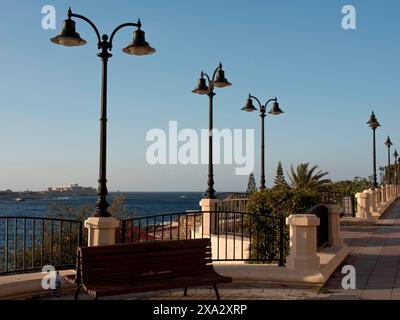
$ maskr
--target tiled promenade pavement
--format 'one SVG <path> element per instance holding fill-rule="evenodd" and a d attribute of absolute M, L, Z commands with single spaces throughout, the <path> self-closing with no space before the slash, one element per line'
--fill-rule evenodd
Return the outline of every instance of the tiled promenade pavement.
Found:
<path fill-rule="evenodd" d="M 400 300 L 400 202 L 398 200 L 376 224 L 354 224 L 345 223 L 342 227 L 344 241 L 351 247 L 351 253 L 346 262 L 356 268 L 357 290 L 344 290 L 341 286 L 342 277 L 341 270 L 336 271 L 328 282 L 323 290 L 309 289 L 293 289 L 263 285 L 229 285 L 220 287 L 220 292 L 223 300 L 231 300 L 240 299 L 255 300 L 260 299 L 267 300 L 292 300 L 317 299 L 330 300 L 389 299 Z M 213 289 L 205 289 L 189 289 L 189 296 L 185 298 L 182 296 L 183 290 L 178 290 L 163 292 L 146 293 L 135 295 L 112 297 L 112 299 L 145 300 L 186 300 L 215 300 Z M 88 299 L 83 294 L 80 299 Z M 64 297 L 67 299 L 72 297 Z"/>

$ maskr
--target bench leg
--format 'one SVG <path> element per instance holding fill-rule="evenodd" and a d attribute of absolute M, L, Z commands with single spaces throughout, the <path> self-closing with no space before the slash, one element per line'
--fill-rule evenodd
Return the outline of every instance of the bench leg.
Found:
<path fill-rule="evenodd" d="M 75 293 L 74 298 L 74 300 L 78 300 L 78 298 L 80 291 L 82 287 L 82 285 L 78 285 L 78 286 Z"/>
<path fill-rule="evenodd" d="M 186 287 L 184 290 L 184 297 L 188 297 L 187 296 L 188 289 Z"/>
<path fill-rule="evenodd" d="M 215 285 L 214 283 L 213 287 L 216 294 L 217 300 L 220 300 L 220 297 L 216 283 Z"/>

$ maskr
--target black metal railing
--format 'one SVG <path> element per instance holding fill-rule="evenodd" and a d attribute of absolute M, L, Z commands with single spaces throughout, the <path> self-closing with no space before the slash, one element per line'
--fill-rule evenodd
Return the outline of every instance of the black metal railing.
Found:
<path fill-rule="evenodd" d="M 159 241 L 166 240 L 185 240 L 203 238 L 212 238 L 213 261 L 232 261 L 265 262 L 269 263 L 278 262 L 280 266 L 284 266 L 288 248 L 289 232 L 283 216 L 263 215 L 254 213 L 225 211 L 209 212 L 197 212 L 174 213 L 128 219 L 122 221 L 122 226 L 118 239 L 123 243 Z"/>
<path fill-rule="evenodd" d="M 249 195 L 246 193 L 219 193 L 221 194 L 217 194 L 217 198 L 220 200 L 217 204 L 217 211 L 225 211 L 246 212 L 247 210 L 247 206 L 249 199 Z"/>
<path fill-rule="evenodd" d="M 44 265 L 51 265 L 58 269 L 74 268 L 76 259 L 76 248 L 82 244 L 83 226 L 82 221 L 35 217 L 16 217 L 4 216 L 0 218 L 0 275 L 30 272 L 41 270 Z"/>
<path fill-rule="evenodd" d="M 340 206 L 343 210 L 343 215 L 355 217 L 357 206 L 356 200 L 354 194 L 347 193 L 333 192 L 325 192 L 321 193 L 321 203 L 326 204 L 335 204 Z"/>

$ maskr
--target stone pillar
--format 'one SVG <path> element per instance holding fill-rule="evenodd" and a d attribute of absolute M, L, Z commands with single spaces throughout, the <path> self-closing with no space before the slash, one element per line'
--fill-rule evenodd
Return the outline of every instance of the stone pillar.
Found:
<path fill-rule="evenodd" d="M 370 189 L 365 191 L 364 192 L 369 194 L 370 202 L 370 210 L 371 214 L 377 212 L 376 197 L 376 190 L 374 189 Z"/>
<path fill-rule="evenodd" d="M 317 216 L 310 214 L 300 214 L 298 215 L 292 215 L 287 218 L 286 222 L 290 227 L 290 254 L 287 258 L 287 268 L 294 270 L 320 270 L 320 258 L 317 254 L 317 226 L 319 225 L 320 221 Z"/>
<path fill-rule="evenodd" d="M 386 195 L 387 201 L 388 202 L 392 199 L 391 190 L 391 185 L 386 185 L 385 187 L 386 191 Z"/>
<path fill-rule="evenodd" d="M 387 186 L 383 185 L 381 187 L 381 201 L 382 207 L 386 204 L 387 200 L 386 191 L 386 187 Z"/>
<path fill-rule="evenodd" d="M 217 204 L 221 201 L 218 199 L 202 199 L 199 204 L 203 213 L 203 227 L 202 225 L 203 231 L 202 229 L 203 236 L 209 236 L 215 231 L 216 225 L 216 219 L 215 214 L 212 213 L 216 211 L 217 211 Z"/>
<path fill-rule="evenodd" d="M 343 210 L 340 206 L 336 205 L 326 205 L 329 211 L 329 246 L 334 247 L 339 247 L 343 245 L 343 240 L 341 236 L 340 219 L 340 215 L 343 211 Z"/>
<path fill-rule="evenodd" d="M 357 218 L 366 219 L 371 219 L 372 217 L 371 211 L 370 208 L 370 194 L 366 192 L 356 193 L 357 205 L 357 209 L 356 216 Z"/>
<path fill-rule="evenodd" d="M 378 211 L 381 209 L 382 205 L 382 194 L 381 189 L 379 186 L 376 190 L 375 188 L 375 197 L 376 207 Z"/>
<path fill-rule="evenodd" d="M 119 220 L 112 217 L 91 217 L 84 222 L 84 226 L 88 229 L 88 247 L 96 246 L 100 246 L 113 245 L 115 244 L 115 232 L 119 225 Z"/>

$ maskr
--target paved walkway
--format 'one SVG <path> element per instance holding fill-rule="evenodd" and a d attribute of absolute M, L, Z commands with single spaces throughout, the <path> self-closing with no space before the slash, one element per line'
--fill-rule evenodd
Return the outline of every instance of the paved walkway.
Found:
<path fill-rule="evenodd" d="M 332 292 L 331 299 L 389 299 L 400 300 L 400 201 L 397 201 L 375 225 L 353 226 L 343 226 L 342 229 L 344 233 L 345 241 L 351 248 L 351 254 L 347 259 L 347 264 L 352 265 L 356 268 L 357 284 L 357 290 L 345 290 L 341 289 L 341 284 L 342 276 L 339 271 L 333 275 L 326 285 L 327 289 Z"/>

